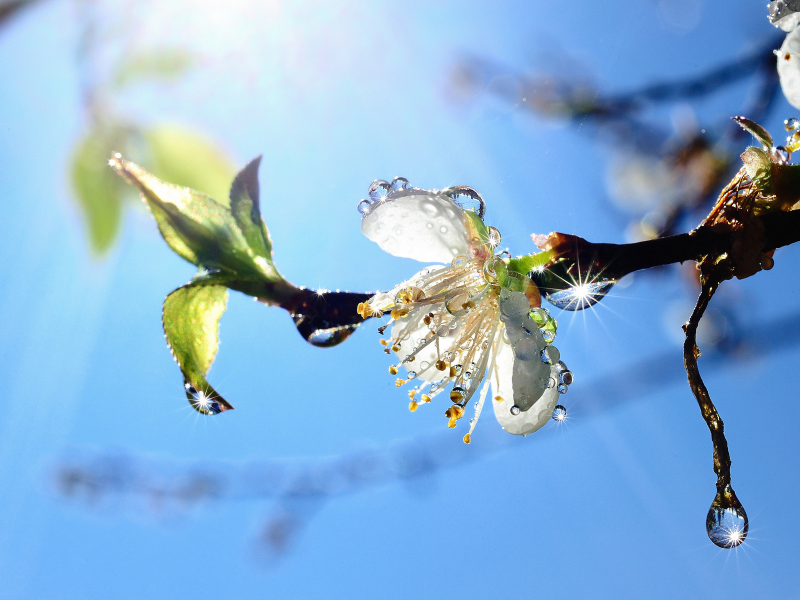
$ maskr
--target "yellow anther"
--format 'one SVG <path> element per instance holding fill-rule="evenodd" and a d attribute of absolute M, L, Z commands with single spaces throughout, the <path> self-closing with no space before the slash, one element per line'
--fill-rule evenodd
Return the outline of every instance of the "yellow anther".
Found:
<path fill-rule="evenodd" d="M 445 416 L 452 420 L 458 420 L 463 417 L 464 411 L 460 406 L 454 405 L 448 408 L 445 413 Z"/>
<path fill-rule="evenodd" d="M 453 366 L 452 365 L 449 369 L 449 377 L 454 377 L 457 375 L 457 371 L 455 367 Z"/>
<path fill-rule="evenodd" d="M 389 348 L 387 348 L 383 351 L 387 354 L 390 354 L 391 352 Z"/>
<path fill-rule="evenodd" d="M 455 428 L 456 426 L 456 419 L 450 419 L 448 423 L 448 427 L 451 428 Z"/>
<path fill-rule="evenodd" d="M 430 316 L 431 315 L 426 315 L 423 320 L 426 325 L 430 325 L 430 324 L 432 320 Z"/>
<path fill-rule="evenodd" d="M 414 399 L 418 391 L 413 389 L 408 392 L 408 395 L 411 400 L 413 400 Z"/>
<path fill-rule="evenodd" d="M 431 399 L 429 395 L 425 394 L 424 393 L 421 397 L 421 402 L 426 403 L 432 402 L 431 401 Z"/>
<path fill-rule="evenodd" d="M 407 383 L 407 381 L 402 379 L 397 379 L 395 383 L 396 383 L 396 387 L 400 387 L 406 383 Z"/>
<path fill-rule="evenodd" d="M 396 353 L 400 350 L 400 346 L 396 345 L 393 345 L 391 349 L 393 351 Z"/>
<path fill-rule="evenodd" d="M 497 395 L 499 396 L 495 396 L 494 400 L 498 402 L 503 402 L 504 400 L 501 396 Z"/>
<path fill-rule="evenodd" d="M 384 339 L 380 339 L 380 344 L 384 346 L 388 346 L 389 342 L 388 341 Z"/>
<path fill-rule="evenodd" d="M 409 409 L 411 412 L 415 412 L 416 411 L 418 407 L 418 403 L 416 401 L 412 401 L 409 405 Z"/>
<path fill-rule="evenodd" d="M 441 371 L 443 371 L 446 369 L 447 365 L 443 360 L 438 360 L 435 364 L 436 368 Z"/>
<path fill-rule="evenodd" d="M 467 434 L 465 434 L 463 438 L 463 442 L 466 444 L 470 444 L 471 442 L 471 436 L 468 432 Z"/>
<path fill-rule="evenodd" d="M 392 364 L 389 368 L 389 373 L 393 375 L 395 375 L 398 373 L 398 369 L 397 366 L 393 365 Z"/>

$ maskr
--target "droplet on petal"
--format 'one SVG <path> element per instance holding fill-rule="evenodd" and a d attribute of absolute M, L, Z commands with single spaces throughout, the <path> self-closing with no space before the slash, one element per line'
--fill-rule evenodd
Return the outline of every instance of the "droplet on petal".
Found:
<path fill-rule="evenodd" d="M 480 219 L 484 219 L 485 209 L 485 201 L 479 192 L 468 186 L 454 186 L 441 191 L 442 194 L 451 198 L 453 202 L 463 209 L 468 210 L 473 209 Z"/>
<path fill-rule="evenodd" d="M 402 177 L 395 177 L 391 183 L 391 191 L 400 191 L 408 189 L 410 186 L 409 182 L 406 178 Z"/>
<path fill-rule="evenodd" d="M 567 412 L 566 408 L 562 405 L 557 405 L 554 409 L 552 416 L 553 421 L 562 422 L 567 418 Z"/>
<path fill-rule="evenodd" d="M 391 190 L 391 184 L 384 180 L 374 180 L 368 189 L 368 195 L 373 202 L 379 202 L 385 199 Z"/>

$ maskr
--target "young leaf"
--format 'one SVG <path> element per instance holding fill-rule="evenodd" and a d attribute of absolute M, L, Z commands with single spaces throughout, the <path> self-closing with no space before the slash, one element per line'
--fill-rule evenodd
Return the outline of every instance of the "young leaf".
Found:
<path fill-rule="evenodd" d="M 270 254 L 265 255 L 263 246 L 252 249 L 229 209 L 206 195 L 191 189 L 167 183 L 155 177 L 137 165 L 123 159 L 118 153 L 109 162 L 113 169 L 129 183 L 138 187 L 157 222 L 161 234 L 170 247 L 184 259 L 198 266 L 219 269 L 247 278 L 256 277 L 266 281 L 277 281 L 283 279 L 273 265 Z"/>
<path fill-rule="evenodd" d="M 518 257 L 509 260 L 508 267 L 508 271 L 516 272 L 525 275 L 535 268 L 545 266 L 552 258 L 552 253 L 547 251 Z"/>
<path fill-rule="evenodd" d="M 219 321 L 226 308 L 228 289 L 222 285 L 200 285 L 191 283 L 170 293 L 165 300 L 163 308 L 163 326 L 168 345 L 184 376 L 185 392 L 193 408 L 204 414 L 216 414 L 234 408 L 210 386 L 205 377 L 215 358 L 218 348 L 218 333 Z"/>
<path fill-rule="evenodd" d="M 771 162 L 769 156 L 766 151 L 753 147 L 749 147 L 741 156 L 747 174 L 753 181 L 757 188 L 766 194 L 772 193 L 773 184 L 772 177 Z"/>
<path fill-rule="evenodd" d="M 272 261 L 272 246 L 268 231 L 260 213 L 258 170 L 261 160 L 260 156 L 251 161 L 235 178 L 230 190 L 230 205 L 231 211 L 250 248 L 266 259 Z"/>
<path fill-rule="evenodd" d="M 736 122 L 746 131 L 752 134 L 759 142 L 764 150 L 769 151 L 773 145 L 773 141 L 771 135 L 762 127 L 753 121 L 741 116 L 731 117 Z"/>
<path fill-rule="evenodd" d="M 196 63 L 196 58 L 190 53 L 184 49 L 178 48 L 164 48 L 157 50 L 145 51 L 125 58 L 117 69 L 113 83 L 115 88 L 120 90 L 132 84 L 149 80 L 174 81 L 188 71 Z"/>

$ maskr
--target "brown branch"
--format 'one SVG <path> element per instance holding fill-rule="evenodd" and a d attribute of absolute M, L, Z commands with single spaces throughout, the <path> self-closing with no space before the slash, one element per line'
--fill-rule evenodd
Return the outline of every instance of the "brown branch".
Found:
<path fill-rule="evenodd" d="M 557 233 L 551 234 L 547 248 L 554 252 L 554 259 L 568 259 L 576 268 L 569 270 L 576 275 L 578 266 L 592 266 L 592 270 L 610 279 L 619 279 L 628 274 L 636 271 L 689 260 L 697 260 L 704 256 L 719 255 L 731 251 L 733 240 L 732 233 L 715 230 L 710 227 L 702 226 L 690 232 L 658 239 L 626 244 L 591 243 L 577 236 Z M 769 213 L 760 218 L 765 227 L 763 253 L 800 241 L 800 211 Z"/>

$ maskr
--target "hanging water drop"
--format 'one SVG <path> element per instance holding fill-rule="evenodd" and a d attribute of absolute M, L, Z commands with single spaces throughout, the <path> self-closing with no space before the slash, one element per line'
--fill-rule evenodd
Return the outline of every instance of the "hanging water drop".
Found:
<path fill-rule="evenodd" d="M 776 146 L 771 149 L 771 159 L 779 164 L 788 164 L 791 157 L 791 153 L 783 146 Z"/>
<path fill-rule="evenodd" d="M 542 290 L 544 296 L 546 300 L 558 308 L 563 310 L 574 311 L 582 310 L 595 304 L 601 300 L 616 283 L 612 280 L 607 280 L 573 286 L 567 289 L 551 292 Z"/>
<path fill-rule="evenodd" d="M 417 377 L 417 373 L 414 371 L 408 371 L 407 376 L 408 380 L 413 379 Z"/>
<path fill-rule="evenodd" d="M 553 421 L 562 422 L 567 419 L 567 412 L 566 408 L 562 405 L 557 405 L 554 409 L 552 416 Z"/>
<path fill-rule="evenodd" d="M 496 248 L 501 244 L 502 237 L 498 229 L 494 227 L 490 226 L 487 229 L 487 238 L 486 243 L 492 248 Z"/>
<path fill-rule="evenodd" d="M 800 120 L 796 118 L 790 118 L 784 121 L 784 126 L 787 132 L 791 132 L 796 130 L 800 128 Z"/>
<path fill-rule="evenodd" d="M 572 372 L 568 370 L 563 370 L 559 375 L 559 379 L 560 383 L 567 385 L 571 385 L 574 381 L 574 377 Z"/>
<path fill-rule="evenodd" d="M 359 325 L 347 325 L 329 328 L 319 329 L 313 331 L 308 335 L 307 340 L 310 344 L 319 347 L 329 347 L 337 345 L 347 339 L 356 329 Z"/>
<path fill-rule="evenodd" d="M 563 394 L 567 393 L 568 389 L 568 385 L 564 384 L 565 383 L 561 383 L 557 385 L 557 390 L 559 394 Z"/>
<path fill-rule="evenodd" d="M 186 381 L 184 386 L 191 405 L 194 409 L 203 414 L 210 415 L 215 415 L 220 414 L 223 410 L 216 398 L 214 398 L 202 391 L 197 390 L 190 382 Z"/>
<path fill-rule="evenodd" d="M 749 521 L 745 511 L 733 493 L 730 487 L 727 488 L 733 496 L 732 503 L 729 496 L 719 493 L 709 509 L 706 520 L 706 527 L 708 535 L 712 542 L 719 547 L 727 549 L 733 548 L 743 543 L 747 537 L 749 526 Z"/>
<path fill-rule="evenodd" d="M 543 363 L 552 365 L 560 360 L 560 353 L 556 347 L 552 346 L 548 346 L 542 350 L 540 355 Z"/>
<path fill-rule="evenodd" d="M 513 405 L 510 410 L 511 414 L 515 416 L 520 414 L 520 407 L 516 405 Z"/>

